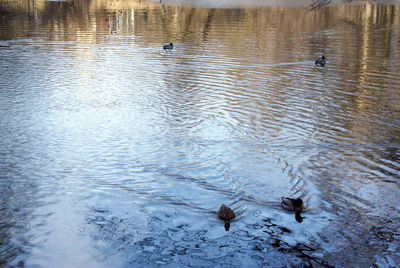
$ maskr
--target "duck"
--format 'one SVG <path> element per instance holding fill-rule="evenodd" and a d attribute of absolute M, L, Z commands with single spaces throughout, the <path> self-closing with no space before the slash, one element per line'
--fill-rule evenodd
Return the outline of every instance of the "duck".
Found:
<path fill-rule="evenodd" d="M 295 212 L 302 211 L 304 208 L 305 210 L 302 199 L 298 198 L 296 199 L 292 198 L 282 197 L 282 199 L 281 206 L 285 209 L 291 211 L 297 211 Z"/>
<path fill-rule="evenodd" d="M 224 204 L 222 204 L 218 211 L 218 217 L 226 222 L 227 221 L 229 221 L 235 218 L 235 214 L 231 208 Z"/>
<path fill-rule="evenodd" d="M 315 63 L 316 66 L 324 67 L 326 63 L 325 56 L 320 57 L 322 58 L 316 60 Z"/>
<path fill-rule="evenodd" d="M 224 204 L 222 204 L 218 211 L 218 216 L 220 219 L 225 221 L 225 230 L 228 231 L 229 231 L 230 225 L 230 221 L 235 218 L 235 214 L 231 208 Z"/>
<path fill-rule="evenodd" d="M 173 43 L 170 43 L 165 45 L 164 44 L 163 49 L 168 50 L 172 50 L 174 47 Z"/>

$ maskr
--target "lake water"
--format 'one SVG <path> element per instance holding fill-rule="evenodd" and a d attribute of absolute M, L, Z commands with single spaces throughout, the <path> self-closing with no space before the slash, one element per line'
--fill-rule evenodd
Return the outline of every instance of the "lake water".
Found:
<path fill-rule="evenodd" d="M 213 0 L 199 6 L 186 1 L 180 5 L 152 2 L 106 1 L 3 1 L 0 7 L 0 267 L 147 267 L 151 266 L 284 267 L 330 266 L 345 267 L 395 267 L 400 265 L 400 5 L 354 4 L 341 3 L 316 10 L 300 6 L 279 7 L 254 5 L 219 8 L 208 6 Z M 280 207 L 281 196 L 302 197 L 306 207 L 302 221 Z M 215 213 L 223 202 L 232 207 L 237 215 L 227 232 Z M 326 55 L 327 63 L 324 68 L 314 66 L 314 59 Z M 171 41 L 176 47 L 171 51 L 163 51 L 162 46 Z"/>

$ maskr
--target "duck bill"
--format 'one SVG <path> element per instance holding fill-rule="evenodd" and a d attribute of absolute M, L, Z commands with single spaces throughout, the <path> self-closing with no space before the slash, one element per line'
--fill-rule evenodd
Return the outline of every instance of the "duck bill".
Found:
<path fill-rule="evenodd" d="M 302 203 L 301 208 L 304 209 L 305 209 L 304 205 Z"/>

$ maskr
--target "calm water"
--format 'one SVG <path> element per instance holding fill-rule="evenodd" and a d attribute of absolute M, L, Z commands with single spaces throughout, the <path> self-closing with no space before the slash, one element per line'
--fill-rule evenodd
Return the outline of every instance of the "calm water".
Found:
<path fill-rule="evenodd" d="M 301 7 L 274 7 L 215 9 L 200 7 L 159 5 L 157 1 L 152 3 L 84 1 L 66 2 L 1 1 L 0 26 L 0 266 L 57 267 L 221 266 L 226 267 L 292 266 L 395 267 L 400 263 L 400 5 L 338 5 L 314 11 Z M 307 208 L 300 224 L 290 212 L 280 209 L 281 196 L 302 197 Z M 227 233 L 215 213 L 222 202 L 230 205 L 238 216 Z M 328 61 L 326 68 L 315 67 L 312 61 L 324 54 Z M 162 51 L 162 45 L 172 41 L 176 46 L 173 51 Z"/>

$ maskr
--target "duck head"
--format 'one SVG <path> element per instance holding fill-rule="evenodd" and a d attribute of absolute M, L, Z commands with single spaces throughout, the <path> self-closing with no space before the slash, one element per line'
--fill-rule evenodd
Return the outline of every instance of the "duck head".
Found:
<path fill-rule="evenodd" d="M 298 198 L 293 201 L 293 206 L 294 204 L 295 208 L 300 208 L 300 210 L 305 209 L 304 204 L 303 206 L 303 202 L 301 198 Z"/>

